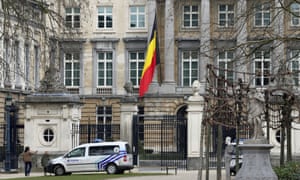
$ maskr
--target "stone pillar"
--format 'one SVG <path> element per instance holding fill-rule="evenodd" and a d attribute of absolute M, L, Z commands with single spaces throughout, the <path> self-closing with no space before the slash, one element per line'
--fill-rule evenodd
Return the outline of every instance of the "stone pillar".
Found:
<path fill-rule="evenodd" d="M 150 34 L 153 28 L 153 24 L 157 9 L 157 5 L 156 0 L 148 0 L 147 3 L 148 10 L 147 8 L 148 14 L 148 34 Z M 156 94 L 158 91 L 159 87 L 157 74 L 158 68 L 161 65 L 157 66 L 156 67 L 151 84 L 150 84 L 148 89 L 148 93 L 152 94 Z M 160 18 L 156 17 L 157 19 L 157 26 L 159 22 L 158 22 Z M 160 36 L 161 35 L 158 35 L 158 39 Z M 148 38 L 150 38 L 149 36 Z M 149 42 L 149 39 L 148 40 Z"/>
<path fill-rule="evenodd" d="M 125 97 L 121 102 L 121 113 L 120 120 L 121 118 L 120 127 L 120 139 L 129 143 L 129 145 L 132 145 L 132 131 L 133 115 L 136 115 L 138 111 L 137 104 L 137 99 L 133 97 Z"/>
<path fill-rule="evenodd" d="M 267 144 L 258 144 L 252 143 L 254 144 L 243 144 L 239 146 L 241 149 L 243 153 L 243 164 L 241 168 L 238 172 L 235 179 L 238 180 L 250 180 L 248 179 L 255 180 L 278 180 L 277 176 L 273 170 L 270 161 L 270 149 L 273 148 L 273 145 Z"/>
<path fill-rule="evenodd" d="M 4 71 L 5 73 L 4 65 L 1 64 L 0 67 L 0 88 L 4 88 Z M 1 59 L 5 60 L 4 54 L 5 50 L 3 46 L 4 40 L 3 42 L 3 37 L 1 37 L 0 40 L 0 52 L 1 56 L 0 54 Z"/>
<path fill-rule="evenodd" d="M 249 50 L 247 48 L 246 50 L 245 44 L 247 44 L 247 39 L 248 35 L 247 30 L 247 16 L 245 16 L 245 14 L 247 11 L 247 1 L 245 0 L 238 0 L 237 3 L 237 15 L 238 19 L 236 25 L 237 23 L 237 28 L 239 33 L 237 35 L 237 50 L 235 51 L 237 59 L 239 59 L 239 61 L 237 61 L 237 66 L 235 67 L 238 67 L 237 71 L 242 72 L 247 72 L 246 69 L 246 65 L 243 63 L 247 62 L 247 57 L 244 53 Z M 237 73 L 237 79 L 242 79 L 243 81 L 247 81 L 246 80 L 243 73 Z M 253 22 L 251 21 L 250 21 L 251 23 Z"/>
<path fill-rule="evenodd" d="M 153 24 L 156 13 L 156 0 L 147 0 L 147 4 L 148 18 L 148 32 L 149 36 L 150 36 L 150 32 L 151 32 L 153 28 Z M 157 20 L 161 19 L 157 17 Z M 150 37 L 148 37 L 148 41 L 149 39 Z"/>
<path fill-rule="evenodd" d="M 286 60 L 287 54 L 285 46 L 283 41 L 279 39 L 275 39 L 274 43 L 273 45 L 274 49 L 271 54 L 271 59 L 272 59 L 276 60 L 272 62 L 272 70 L 273 70 L 272 74 L 283 73 L 288 73 L 284 71 L 287 71 L 281 66 L 287 66 L 288 64 L 287 65 L 288 60 Z M 285 25 L 284 18 L 284 11 L 282 8 L 282 1 L 278 0 L 275 0 L 275 6 L 274 11 L 275 9 L 276 18 L 274 18 L 274 35 L 278 36 L 279 37 L 283 37 L 284 35 L 284 23 Z M 280 77 L 283 79 L 287 79 L 287 76 L 283 76 L 285 77 Z M 289 83 L 287 82 L 282 82 L 285 83 Z"/>
<path fill-rule="evenodd" d="M 300 129 L 300 124 L 293 122 L 292 123 L 292 128 L 293 126 L 292 135 L 292 150 L 293 156 L 299 156 L 300 150 L 300 144 L 298 142 L 298 137 L 300 137 L 300 132 L 296 129 Z"/>
<path fill-rule="evenodd" d="M 200 46 L 200 68 L 198 69 L 201 69 L 199 77 L 201 83 L 205 83 L 206 81 L 207 67 L 206 67 L 209 60 L 210 55 L 208 54 L 210 51 L 210 0 L 202 0 L 201 3 L 201 11 L 200 9 L 201 14 L 200 19 L 201 17 L 201 22 L 200 26 L 201 34 L 200 39 L 201 37 Z"/>
<path fill-rule="evenodd" d="M 190 97 L 189 98 L 187 102 L 188 104 L 187 113 L 188 111 L 188 131 L 187 129 L 188 134 L 188 138 L 187 142 L 188 146 L 187 151 L 187 169 L 190 170 L 195 170 L 199 168 L 200 166 L 200 159 L 199 161 L 200 155 L 200 143 L 201 127 L 203 115 L 204 103 L 204 98 L 197 93 Z"/>
<path fill-rule="evenodd" d="M 162 93 L 165 94 L 175 93 L 175 87 L 176 85 L 174 77 L 175 73 L 174 72 L 174 64 L 175 58 L 174 49 L 175 45 L 174 44 L 175 40 L 174 29 L 174 0 L 165 0 L 165 16 L 164 39 L 165 37 L 164 46 L 164 79 L 161 90 Z"/>

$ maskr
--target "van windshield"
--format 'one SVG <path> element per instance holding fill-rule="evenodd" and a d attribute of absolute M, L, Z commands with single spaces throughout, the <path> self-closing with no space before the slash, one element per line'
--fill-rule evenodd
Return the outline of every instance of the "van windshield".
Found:
<path fill-rule="evenodd" d="M 85 155 L 85 148 L 78 148 L 76 149 L 75 149 L 70 152 L 66 155 L 67 158 L 78 157 L 84 157 Z"/>

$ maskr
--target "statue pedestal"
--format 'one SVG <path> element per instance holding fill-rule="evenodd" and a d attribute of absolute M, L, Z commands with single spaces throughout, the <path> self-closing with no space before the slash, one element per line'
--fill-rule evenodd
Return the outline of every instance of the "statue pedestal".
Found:
<path fill-rule="evenodd" d="M 241 168 L 238 172 L 235 179 L 238 180 L 278 180 L 278 178 L 271 166 L 270 159 L 270 149 L 274 147 L 273 146 L 269 144 L 243 144 L 239 146 L 241 149 L 243 153 L 243 164 Z"/>

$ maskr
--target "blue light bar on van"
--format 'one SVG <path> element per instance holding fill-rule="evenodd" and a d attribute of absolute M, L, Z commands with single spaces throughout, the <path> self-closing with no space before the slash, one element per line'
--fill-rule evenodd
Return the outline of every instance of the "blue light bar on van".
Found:
<path fill-rule="evenodd" d="M 94 139 L 93 143 L 94 141 L 94 143 L 105 142 L 101 139 L 96 139 L 98 138 Z"/>

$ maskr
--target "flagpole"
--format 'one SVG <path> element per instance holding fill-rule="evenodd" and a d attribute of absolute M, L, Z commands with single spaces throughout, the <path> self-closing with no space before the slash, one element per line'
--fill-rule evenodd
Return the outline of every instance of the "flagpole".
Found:
<path fill-rule="evenodd" d="M 148 35 L 150 31 L 150 34 L 152 30 L 154 25 L 153 23 L 155 18 L 157 18 L 156 15 L 157 5 L 156 0 L 149 0 L 148 3 Z M 159 82 L 158 81 L 158 74 L 156 70 L 154 73 L 154 74 L 152 82 L 150 85 L 151 87 L 151 84 Z M 148 36 L 148 44 L 150 40 L 150 36 Z M 157 19 L 156 20 L 157 22 Z"/>
<path fill-rule="evenodd" d="M 156 0 L 149 0 L 147 1 L 148 11 L 148 34 L 151 34 L 153 29 L 153 26 L 156 24 L 154 23 L 156 16 L 156 6 L 157 8 Z M 158 74 L 156 68 L 158 68 L 156 65 L 155 69 L 152 80 L 153 81 L 149 84 L 148 88 L 147 93 L 152 94 L 157 94 L 159 90 L 159 85 L 157 80 Z M 148 36 L 148 44 L 147 42 L 148 46 L 151 40 L 151 36 Z"/>

